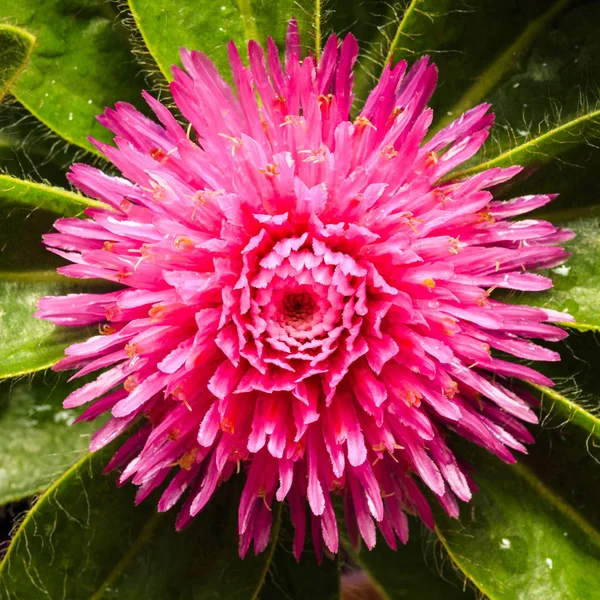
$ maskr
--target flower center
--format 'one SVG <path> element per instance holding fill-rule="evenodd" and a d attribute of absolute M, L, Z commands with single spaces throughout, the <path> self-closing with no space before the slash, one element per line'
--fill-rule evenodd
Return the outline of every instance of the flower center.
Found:
<path fill-rule="evenodd" d="M 312 294 L 305 291 L 299 292 L 289 292 L 284 295 L 281 303 L 280 312 L 285 322 L 292 325 L 303 323 L 309 320 L 317 310 L 317 305 Z"/>

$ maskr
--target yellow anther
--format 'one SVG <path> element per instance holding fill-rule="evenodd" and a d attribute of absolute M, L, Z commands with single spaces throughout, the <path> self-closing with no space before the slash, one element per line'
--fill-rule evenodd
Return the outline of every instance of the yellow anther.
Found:
<path fill-rule="evenodd" d="M 156 147 L 150 150 L 150 155 L 153 159 L 157 161 L 157 162 L 164 163 L 168 160 L 168 155 L 163 149 Z"/>
<path fill-rule="evenodd" d="M 190 250 L 194 248 L 194 243 L 190 238 L 183 236 L 177 236 L 174 241 L 173 245 L 177 250 L 186 251 Z"/>
<path fill-rule="evenodd" d="M 363 116 L 358 116 L 354 121 L 354 127 L 360 131 L 364 131 L 367 127 L 373 128 L 371 129 L 376 130 L 378 129 L 373 125 L 369 119 Z"/>
<path fill-rule="evenodd" d="M 442 394 L 446 397 L 450 399 L 451 399 L 455 396 L 458 391 L 458 385 L 455 381 L 451 382 L 447 388 L 442 388 Z"/>
<path fill-rule="evenodd" d="M 459 235 L 455 238 L 449 238 L 448 243 L 449 241 L 449 252 L 454 255 L 458 255 L 461 250 L 460 243 Z"/>
<path fill-rule="evenodd" d="M 149 310 L 148 314 L 151 318 L 152 323 L 160 322 L 164 317 L 167 312 L 166 307 L 159 304 L 154 306 Z"/>
<path fill-rule="evenodd" d="M 232 420 L 228 418 L 224 418 L 221 423 L 221 428 L 225 433 L 232 434 L 234 433 L 234 424 Z"/>
<path fill-rule="evenodd" d="M 131 392 L 138 386 L 139 382 L 139 377 L 137 373 L 135 373 L 126 378 L 126 379 L 123 385 L 125 390 L 128 392 Z"/>
<path fill-rule="evenodd" d="M 394 122 L 396 118 L 404 112 L 404 108 L 400 107 L 401 106 L 396 106 L 391 112 L 389 117 L 388 120 L 388 125 Z"/>
<path fill-rule="evenodd" d="M 192 449 L 184 453 L 178 462 L 179 466 L 184 469 L 189 471 L 195 463 L 198 452 L 198 447 L 193 447 Z"/>
<path fill-rule="evenodd" d="M 129 358 L 133 358 L 134 357 L 140 353 L 140 350 L 138 345 L 134 343 L 129 343 L 125 346 L 125 350 Z"/>
<path fill-rule="evenodd" d="M 398 155 L 398 153 L 394 148 L 392 145 L 387 145 L 382 148 L 380 155 L 384 158 L 388 160 L 392 159 Z"/>
<path fill-rule="evenodd" d="M 115 333 L 116 333 L 117 329 L 110 325 L 105 323 L 106 324 L 103 324 L 99 325 L 99 333 L 102 335 L 111 335 Z"/>
<path fill-rule="evenodd" d="M 235 151 L 243 146 L 243 141 L 241 138 L 233 137 L 229 135 L 222 133 L 217 134 L 221 137 L 228 139 L 231 143 L 232 144 L 231 149 L 232 156 L 236 155 L 235 154 Z"/>
<path fill-rule="evenodd" d="M 436 152 L 432 151 L 431 151 L 427 153 L 425 161 L 425 168 L 428 168 L 432 166 L 436 166 L 439 162 L 439 158 Z"/>
<path fill-rule="evenodd" d="M 263 168 L 259 168 L 258 171 L 264 174 L 266 177 L 271 179 L 280 174 L 278 166 L 275 164 L 268 164 Z"/>

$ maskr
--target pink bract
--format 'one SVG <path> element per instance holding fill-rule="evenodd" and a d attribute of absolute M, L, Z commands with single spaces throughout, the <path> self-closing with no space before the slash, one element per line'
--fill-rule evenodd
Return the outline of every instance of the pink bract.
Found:
<path fill-rule="evenodd" d="M 70 347 L 56 369 L 79 369 L 74 378 L 103 369 L 96 380 L 77 389 L 64 401 L 67 408 L 92 403 L 80 419 L 90 420 L 109 410 L 111 419 L 92 436 L 91 449 L 98 450 L 138 422 L 107 468 L 121 470 L 119 481 L 138 484 L 138 503 L 166 482 L 157 508 L 166 512 L 186 494 L 176 524 L 181 529 L 208 503 L 217 486 L 241 468 L 246 476 L 239 507 L 240 554 L 264 551 L 269 541 L 273 503 L 288 500 L 295 531 L 294 552 L 298 558 L 304 545 L 308 502 L 314 548 L 338 551 L 338 531 L 332 496 L 341 495 L 349 535 L 374 547 L 377 527 L 390 547 L 408 538 L 407 513 L 415 513 L 431 528 L 433 516 L 421 487 L 426 486 L 450 516 L 458 516 L 458 499 L 468 502 L 475 486 L 445 440 L 449 429 L 509 462 L 532 439 L 522 422 L 536 423 L 532 398 L 508 385 L 511 376 L 547 386 L 553 383 L 529 367 L 498 358 L 493 349 L 523 359 L 553 361 L 560 357 L 529 339 L 561 340 L 567 333 L 547 322 L 570 320 L 566 314 L 525 306 L 509 306 L 489 296 L 494 288 L 535 291 L 551 288 L 551 280 L 528 270 L 556 266 L 568 255 L 557 245 L 573 235 L 542 220 L 509 220 L 549 202 L 553 196 L 539 195 L 495 202 L 489 189 L 514 177 L 521 168 L 493 168 L 457 180 L 446 176 L 479 151 L 494 120 L 488 105 L 477 106 L 424 142 L 433 115 L 427 104 L 436 83 L 437 70 L 425 56 L 408 69 L 405 62 L 387 66 L 358 116 L 351 121 L 353 67 L 359 50 L 354 36 L 329 38 L 320 59 L 301 57 L 296 22 L 290 23 L 283 67 L 272 39 L 265 54 L 256 41 L 249 44 L 250 68 L 244 66 L 233 43 L 229 47 L 235 94 L 204 53 L 181 51 L 185 71 L 173 67 L 172 97 L 191 127 L 185 130 L 162 103 L 144 94 L 160 125 L 122 102 L 99 118 L 115 135 L 116 147 L 94 142 L 124 176 L 115 178 L 84 164 L 73 165 L 69 181 L 107 207 L 86 209 L 87 218 L 60 218 L 44 243 L 71 263 L 58 271 L 71 278 L 98 278 L 123 284 L 118 291 L 42 298 L 37 315 L 58 325 L 81 326 L 99 322 L 101 334 Z"/>

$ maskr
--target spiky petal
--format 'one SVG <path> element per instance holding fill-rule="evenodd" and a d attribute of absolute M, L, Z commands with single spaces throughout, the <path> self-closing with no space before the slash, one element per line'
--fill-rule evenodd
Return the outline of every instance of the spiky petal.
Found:
<path fill-rule="evenodd" d="M 249 42 L 250 67 L 244 66 L 233 43 L 228 48 L 236 93 L 225 83 L 210 60 L 199 52 L 182 51 L 183 70 L 173 67 L 172 97 L 192 128 L 186 132 L 162 103 L 144 94 L 159 124 L 122 102 L 99 118 L 115 135 L 116 147 L 95 143 L 124 175 L 111 177 L 88 165 L 73 165 L 69 180 L 86 194 L 107 204 L 107 209 L 86 209 L 87 219 L 59 219 L 45 244 L 71 263 L 58 271 L 72 278 L 98 278 L 123 284 L 117 292 L 42 298 L 37 315 L 60 325 L 100 324 L 101 335 L 70 347 L 56 369 L 79 369 L 77 376 L 103 370 L 96 380 L 73 392 L 65 401 L 66 408 L 92 403 L 81 418 L 88 421 L 109 410 L 112 416 L 91 440 L 92 451 L 105 446 L 135 422 L 141 423 L 108 465 L 139 486 L 137 501 L 163 485 L 159 511 L 169 510 L 185 495 L 176 525 L 183 528 L 209 501 L 217 486 L 242 466 L 246 476 L 239 508 L 240 554 L 266 549 L 274 504 L 288 499 L 296 531 L 294 551 L 298 557 L 304 544 L 307 502 L 316 551 L 339 549 L 332 494 L 341 494 L 351 537 L 360 534 L 370 549 L 375 543 L 377 526 L 390 547 L 408 538 L 406 513 L 417 513 L 426 525 L 433 526 L 432 513 L 416 481 L 421 479 L 451 516 L 458 516 L 457 499 L 469 501 L 473 485 L 444 439 L 449 428 L 508 462 L 532 439 L 521 422 L 535 423 L 531 398 L 508 386 L 510 376 L 550 386 L 552 382 L 532 369 L 494 356 L 493 349 L 529 360 L 558 360 L 558 356 L 530 339 L 560 340 L 567 334 L 548 322 L 569 320 L 568 315 L 526 306 L 508 306 L 489 296 L 493 288 L 534 291 L 549 289 L 550 280 L 529 270 L 560 264 L 567 255 L 558 245 L 572 235 L 542 220 L 508 220 L 552 200 L 545 194 L 495 202 L 489 189 L 517 175 L 519 167 L 491 169 L 457 181 L 445 177 L 479 150 L 494 120 L 487 105 L 478 105 L 424 143 L 433 115 L 427 104 L 436 82 L 436 68 L 424 57 L 407 70 L 406 62 L 388 66 L 357 117 L 351 122 L 353 67 L 359 49 L 353 36 L 329 38 L 320 60 L 300 57 L 296 25 L 292 21 L 284 66 L 271 40 L 266 55 L 256 42 Z"/>

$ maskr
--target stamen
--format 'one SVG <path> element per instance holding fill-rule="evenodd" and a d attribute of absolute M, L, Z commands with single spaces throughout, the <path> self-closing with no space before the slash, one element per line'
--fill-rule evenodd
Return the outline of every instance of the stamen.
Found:
<path fill-rule="evenodd" d="M 148 313 L 151 318 L 151 322 L 154 323 L 159 322 L 164 317 L 165 311 L 166 306 L 159 304 L 152 306 Z"/>
<path fill-rule="evenodd" d="M 174 247 L 178 250 L 184 251 L 188 251 L 194 248 L 194 243 L 190 238 L 183 236 L 177 236 L 174 241 Z"/>
<path fill-rule="evenodd" d="M 232 434 L 234 433 L 234 424 L 232 420 L 228 418 L 224 418 L 221 423 L 221 428 L 225 433 Z"/>
<path fill-rule="evenodd" d="M 130 277 L 132 273 L 126 270 L 125 270 L 117 274 L 117 279 L 119 283 L 123 283 L 128 277 Z M 134 271 L 137 266 L 137 264 L 134 268 Z"/>
<path fill-rule="evenodd" d="M 377 129 L 371 122 L 369 119 L 363 116 L 359 116 L 354 120 L 353 124 L 358 131 L 360 132 L 364 131 L 367 127 L 369 127 L 376 131 Z"/>
<path fill-rule="evenodd" d="M 193 447 L 192 449 L 184 453 L 178 462 L 179 466 L 184 469 L 190 471 L 195 462 L 198 454 L 198 447 Z"/>
<path fill-rule="evenodd" d="M 265 488 L 261 486 L 259 489 L 258 493 L 258 497 L 262 499 L 265 506 L 269 512 L 273 512 L 271 508 L 268 504 L 266 499 L 267 493 L 266 489 Z"/>
<path fill-rule="evenodd" d="M 150 155 L 153 159 L 162 164 L 163 164 L 168 160 L 168 156 L 167 154 L 163 149 L 155 147 L 150 150 Z"/>
<path fill-rule="evenodd" d="M 139 377 L 138 373 L 133 373 L 135 374 L 130 375 L 125 381 L 123 385 L 125 390 L 128 392 L 132 392 L 139 384 Z"/>
<path fill-rule="evenodd" d="M 394 460 L 394 462 L 398 463 L 399 462 L 398 460 L 390 450 L 388 450 L 388 453 L 390 457 Z"/>
<path fill-rule="evenodd" d="M 258 172 L 263 173 L 266 177 L 271 179 L 280 174 L 278 166 L 274 164 L 267 164 L 264 168 L 260 168 L 259 167 Z"/>
<path fill-rule="evenodd" d="M 219 133 L 218 136 L 228 139 L 231 143 L 232 144 L 231 148 L 231 152 L 232 156 L 236 156 L 235 155 L 236 150 L 241 148 L 243 145 L 243 140 L 240 138 L 233 137 L 229 135 L 223 133 Z"/>
<path fill-rule="evenodd" d="M 396 106 L 391 112 L 389 117 L 388 120 L 388 126 L 392 124 L 396 119 L 399 116 L 403 113 L 405 109 L 399 106 Z"/>
<path fill-rule="evenodd" d="M 180 436 L 180 432 L 179 428 L 170 428 L 167 434 L 167 440 L 170 441 L 176 441 Z"/>
<path fill-rule="evenodd" d="M 310 149 L 304 150 L 299 151 L 299 154 L 308 154 L 309 156 L 302 161 L 305 162 L 323 162 L 327 160 L 327 154 L 325 146 L 321 146 L 319 149 L 315 150 Z"/>
<path fill-rule="evenodd" d="M 105 309 L 105 313 L 107 321 L 111 321 L 120 320 L 122 316 L 122 309 L 116 304 L 114 304 L 109 306 Z"/>
<path fill-rule="evenodd" d="M 399 153 L 395 150 L 393 145 L 387 145 L 382 148 L 380 155 L 381 156 L 387 160 L 390 160 L 397 156 Z"/>
<path fill-rule="evenodd" d="M 461 250 L 460 243 L 460 236 L 458 236 L 455 238 L 450 237 L 448 241 L 449 243 L 449 252 L 454 255 L 455 255 L 459 254 Z"/>
<path fill-rule="evenodd" d="M 329 109 L 333 100 L 333 96 L 332 94 L 324 95 L 322 94 L 318 96 L 317 100 L 319 107 L 321 111 L 325 111 Z"/>
<path fill-rule="evenodd" d="M 289 125 L 300 126 L 305 129 L 306 127 L 306 122 L 302 117 L 294 115 L 285 115 L 284 122 L 280 124 L 280 128 L 281 127 Z"/>
<path fill-rule="evenodd" d="M 446 398 L 450 399 L 454 398 L 454 397 L 458 391 L 458 386 L 457 382 L 453 381 L 447 388 L 442 388 L 442 393 Z"/>
<path fill-rule="evenodd" d="M 138 345 L 134 343 L 128 343 L 125 347 L 126 353 L 129 358 L 133 358 L 140 353 L 140 349 Z"/>
<path fill-rule="evenodd" d="M 432 151 L 431 151 L 427 153 L 424 166 L 426 169 L 432 166 L 436 166 L 439 162 L 439 158 L 436 152 Z"/>
<path fill-rule="evenodd" d="M 105 323 L 106 324 L 103 324 L 99 325 L 99 333 L 102 335 L 111 335 L 117 332 L 117 329 L 110 325 Z"/>

